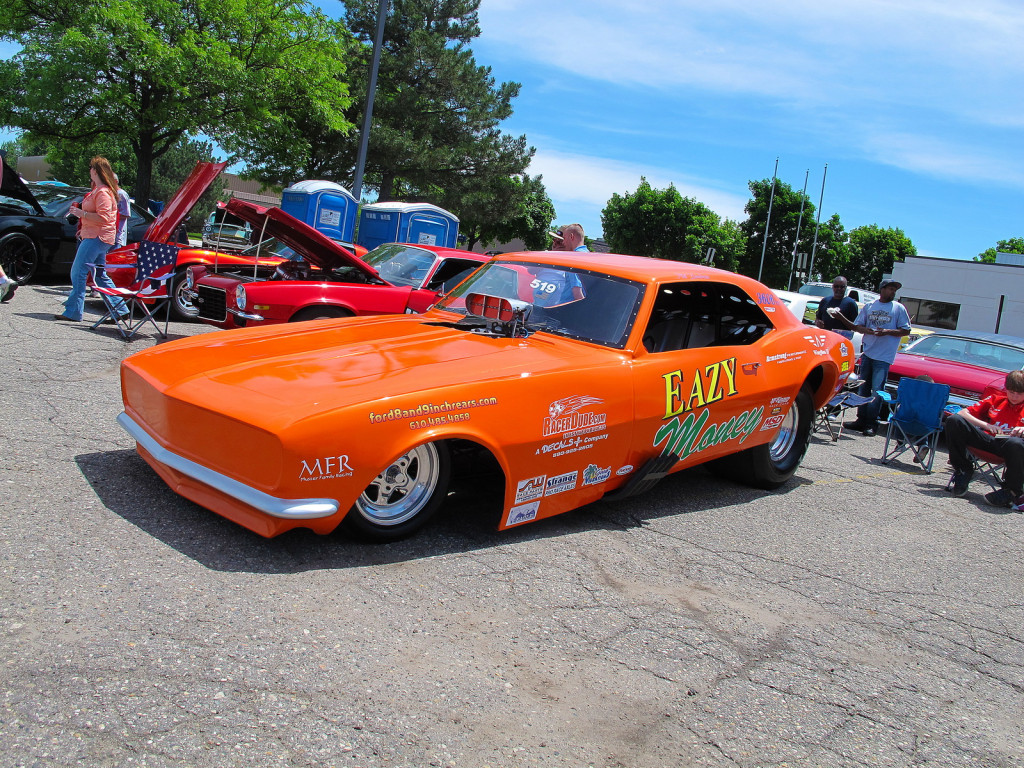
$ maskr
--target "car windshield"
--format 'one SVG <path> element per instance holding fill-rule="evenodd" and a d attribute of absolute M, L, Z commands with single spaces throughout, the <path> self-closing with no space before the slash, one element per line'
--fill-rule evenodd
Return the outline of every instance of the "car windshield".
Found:
<path fill-rule="evenodd" d="M 418 289 L 423 287 L 424 282 L 430 274 L 436 258 L 436 254 L 424 249 L 397 243 L 387 243 L 379 246 L 366 254 L 363 260 L 376 269 L 381 278 L 397 286 L 407 286 Z"/>
<path fill-rule="evenodd" d="M 288 258 L 294 260 L 303 260 L 293 250 L 275 238 L 267 238 L 259 243 L 249 246 L 241 251 L 241 255 L 252 257 L 263 257 L 278 256 Z"/>
<path fill-rule="evenodd" d="M 798 291 L 801 294 L 823 297 L 830 296 L 834 293 L 831 285 L 819 284 L 807 284 L 800 287 Z"/>
<path fill-rule="evenodd" d="M 903 353 L 943 360 L 957 362 L 1004 372 L 1024 369 L 1024 349 L 1006 345 L 961 337 L 932 334 L 921 338 L 904 349 Z"/>
<path fill-rule="evenodd" d="M 644 290 L 642 284 L 596 272 L 554 265 L 505 261 L 489 263 L 480 268 L 436 306 L 442 309 L 466 315 L 465 296 L 470 293 L 479 293 L 530 303 L 532 307 L 528 323 L 530 327 L 557 335 L 620 349 L 624 347 L 635 319 Z"/>

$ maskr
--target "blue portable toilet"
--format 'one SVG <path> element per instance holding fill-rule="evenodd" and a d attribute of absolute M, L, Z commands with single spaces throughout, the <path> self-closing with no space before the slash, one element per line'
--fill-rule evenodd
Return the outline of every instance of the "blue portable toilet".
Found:
<path fill-rule="evenodd" d="M 306 223 L 327 236 L 351 247 L 353 240 L 358 203 L 351 193 L 336 183 L 322 180 L 303 180 L 283 190 L 281 207 L 285 212 Z"/>
<path fill-rule="evenodd" d="M 370 250 L 383 243 L 404 242 L 453 248 L 456 247 L 459 219 L 453 214 L 437 206 L 426 203 L 392 202 L 379 202 L 363 205 L 360 213 L 358 243 Z"/>

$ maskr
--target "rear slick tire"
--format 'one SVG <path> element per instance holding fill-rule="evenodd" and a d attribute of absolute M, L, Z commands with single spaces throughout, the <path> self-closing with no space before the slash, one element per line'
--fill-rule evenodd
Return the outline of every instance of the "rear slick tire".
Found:
<path fill-rule="evenodd" d="M 750 486 L 767 490 L 774 490 L 788 481 L 797 470 L 806 452 L 809 443 L 813 421 L 813 402 L 810 389 L 805 385 L 800 391 L 772 440 L 768 443 L 756 446 L 713 462 L 712 468 L 717 474 Z"/>

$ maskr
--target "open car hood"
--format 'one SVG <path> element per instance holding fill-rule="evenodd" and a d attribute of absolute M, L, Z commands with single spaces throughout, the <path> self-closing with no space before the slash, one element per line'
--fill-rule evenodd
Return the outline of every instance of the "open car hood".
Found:
<path fill-rule="evenodd" d="M 253 230 L 253 242 L 258 242 L 268 237 L 273 237 L 288 246 L 310 263 L 327 272 L 343 267 L 353 267 L 369 278 L 381 280 L 377 271 L 338 243 L 312 227 L 278 208 L 268 208 L 244 201 L 238 198 L 232 198 L 227 202 L 226 211 L 252 224 Z"/>
<path fill-rule="evenodd" d="M 28 203 L 40 216 L 46 216 L 45 212 L 26 185 L 21 179 L 17 172 L 8 165 L 5 159 L 0 159 L 2 163 L 2 179 L 0 179 L 0 194 Z"/>
<path fill-rule="evenodd" d="M 196 203 L 226 166 L 228 162 L 198 162 L 195 167 L 147 230 L 145 236 L 146 240 L 161 243 L 167 243 Z"/>

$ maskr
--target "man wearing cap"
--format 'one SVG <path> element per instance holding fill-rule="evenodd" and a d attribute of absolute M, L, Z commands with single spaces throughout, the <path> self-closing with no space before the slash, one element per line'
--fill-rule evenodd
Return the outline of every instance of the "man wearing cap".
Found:
<path fill-rule="evenodd" d="M 585 252 L 590 252 L 585 244 L 584 231 L 582 225 L 574 223 L 550 233 L 553 241 L 553 250 Z"/>
<path fill-rule="evenodd" d="M 903 285 L 894 279 L 884 279 L 879 286 L 879 298 L 861 309 L 853 323 L 838 312 L 830 314 L 848 329 L 863 333 L 863 347 L 858 375 L 863 380 L 859 393 L 863 397 L 874 396 L 871 401 L 858 409 L 856 419 L 843 425 L 848 429 L 859 430 L 866 436 L 875 436 L 881 400 L 877 393 L 884 388 L 888 372 L 898 350 L 901 337 L 910 335 L 911 327 L 909 315 L 905 307 L 895 299 L 895 294 Z"/>

